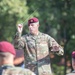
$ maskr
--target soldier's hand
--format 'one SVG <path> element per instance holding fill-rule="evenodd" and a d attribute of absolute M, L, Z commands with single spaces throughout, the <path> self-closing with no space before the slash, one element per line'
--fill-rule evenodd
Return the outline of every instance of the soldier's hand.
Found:
<path fill-rule="evenodd" d="M 52 41 L 51 51 L 56 52 L 60 51 L 59 50 L 59 46 L 57 42 L 56 41 Z"/>
<path fill-rule="evenodd" d="M 18 24 L 17 27 L 17 31 L 20 33 L 22 33 L 23 29 L 23 24 Z"/>
<path fill-rule="evenodd" d="M 60 51 L 59 50 L 59 46 L 53 46 L 51 49 L 51 51 L 56 52 Z"/>

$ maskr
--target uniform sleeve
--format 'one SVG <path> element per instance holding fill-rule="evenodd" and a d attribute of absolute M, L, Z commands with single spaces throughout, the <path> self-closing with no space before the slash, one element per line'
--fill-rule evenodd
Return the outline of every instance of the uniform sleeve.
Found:
<path fill-rule="evenodd" d="M 15 48 L 18 49 L 23 49 L 25 45 L 25 40 L 24 36 L 20 36 L 22 35 L 17 32 L 14 38 L 14 39 L 13 43 Z"/>
<path fill-rule="evenodd" d="M 26 69 L 25 72 L 26 72 L 25 75 L 37 75 L 35 73 L 28 69 Z"/>
<path fill-rule="evenodd" d="M 62 47 L 57 43 L 55 39 L 50 36 L 48 36 L 48 45 L 52 52 L 57 54 L 58 55 L 63 55 L 64 53 L 64 51 Z"/>

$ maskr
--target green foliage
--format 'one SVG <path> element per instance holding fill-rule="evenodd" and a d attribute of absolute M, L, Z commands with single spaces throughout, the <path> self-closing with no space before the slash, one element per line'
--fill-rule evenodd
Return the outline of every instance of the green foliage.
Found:
<path fill-rule="evenodd" d="M 0 33 L 1 31 L 0 35 L 0 37 L 1 35 L 0 40 L 5 40 L 12 41 L 12 37 L 14 36 L 16 29 L 16 24 L 18 23 L 22 23 L 28 16 L 28 12 L 27 14 L 28 10 L 28 7 L 26 5 L 26 1 L 24 0 L 20 1 L 22 0 L 15 0 L 17 1 L 13 0 L 3 0 L 1 1 L 0 2 Z"/>
<path fill-rule="evenodd" d="M 70 39 L 66 46 L 66 52 L 67 54 L 65 55 L 70 55 L 68 59 L 71 57 L 72 50 L 73 52 L 75 49 L 75 41 L 74 43 L 75 39 L 71 39 L 71 41 Z"/>
<path fill-rule="evenodd" d="M 59 66 L 54 64 L 52 65 L 53 69 L 54 75 L 64 75 L 64 66 L 61 66 L 57 67 Z"/>

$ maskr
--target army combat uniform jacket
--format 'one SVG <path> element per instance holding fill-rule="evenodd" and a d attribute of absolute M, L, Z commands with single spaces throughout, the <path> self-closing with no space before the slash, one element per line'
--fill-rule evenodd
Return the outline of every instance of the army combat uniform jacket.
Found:
<path fill-rule="evenodd" d="M 13 65 L 6 65 L 8 64 L 0 66 L 0 75 L 37 75 L 35 74 L 29 70 L 28 69 L 24 69 L 19 67 L 11 66 Z"/>
<path fill-rule="evenodd" d="M 25 67 L 31 70 L 37 74 L 38 75 L 52 75 L 52 73 L 50 63 L 50 55 L 49 57 L 50 50 L 51 46 L 52 48 L 53 43 L 57 43 L 56 42 L 53 38 L 46 34 L 39 32 L 39 34 L 38 35 L 34 35 L 30 34 L 30 33 L 25 35 L 21 37 L 21 36 L 18 32 L 16 35 L 14 40 L 14 44 L 15 48 L 20 49 L 24 49 L 25 63 Z M 63 50 L 62 47 L 57 44 L 57 46 L 59 46 L 58 54 L 62 55 L 63 54 Z"/>

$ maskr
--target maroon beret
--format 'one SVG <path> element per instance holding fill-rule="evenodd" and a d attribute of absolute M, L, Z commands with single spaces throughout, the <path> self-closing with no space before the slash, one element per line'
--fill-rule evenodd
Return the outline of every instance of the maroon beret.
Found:
<path fill-rule="evenodd" d="M 0 41 L 0 52 L 8 52 L 14 55 L 16 55 L 16 52 L 14 46 L 10 43 L 6 41 L 2 41 L 1 43 Z"/>
<path fill-rule="evenodd" d="M 73 51 L 72 54 L 72 58 L 74 58 L 75 60 L 75 51 Z"/>
<path fill-rule="evenodd" d="M 38 18 L 34 17 L 32 19 L 31 17 L 28 21 L 28 26 L 30 23 L 34 23 L 39 22 Z"/>

